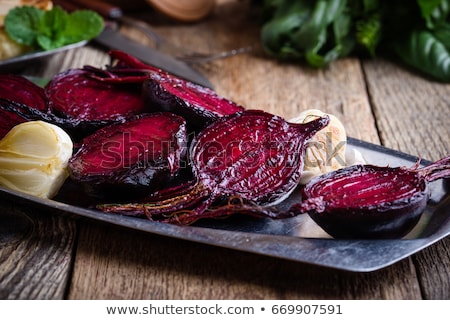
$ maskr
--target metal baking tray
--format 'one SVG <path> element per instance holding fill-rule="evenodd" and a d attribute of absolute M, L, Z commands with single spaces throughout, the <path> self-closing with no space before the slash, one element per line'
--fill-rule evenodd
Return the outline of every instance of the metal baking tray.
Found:
<path fill-rule="evenodd" d="M 5 60 L 0 60 L 0 72 L 11 72 L 23 69 L 31 64 L 37 61 L 43 60 L 52 56 L 58 53 L 84 46 L 89 42 L 84 40 L 79 42 L 78 42 L 53 49 L 49 50 L 45 50 L 35 51 L 16 56 Z"/>
<path fill-rule="evenodd" d="M 421 250 L 444 238 L 450 234 L 450 184 L 447 178 L 430 183 L 430 199 L 420 221 L 413 230 L 402 239 L 377 240 L 359 239 L 348 240 L 331 238 L 306 215 L 280 220 L 274 220 L 267 218 L 255 218 L 237 215 L 226 219 L 206 219 L 189 226 L 181 226 L 149 221 L 144 219 L 104 213 L 73 203 L 38 198 L 2 188 L 0 190 L 2 197 L 29 207 L 87 218 L 155 234 L 221 247 L 326 267 L 356 272 L 367 272 L 384 268 Z M 419 161 L 416 157 L 377 145 L 355 139 L 349 138 L 347 148 L 359 151 L 368 163 L 379 165 L 400 166 L 413 166 Z M 294 192 L 284 203 L 300 200 L 299 192 Z M 427 165 L 428 161 L 422 160 L 421 165 Z"/>

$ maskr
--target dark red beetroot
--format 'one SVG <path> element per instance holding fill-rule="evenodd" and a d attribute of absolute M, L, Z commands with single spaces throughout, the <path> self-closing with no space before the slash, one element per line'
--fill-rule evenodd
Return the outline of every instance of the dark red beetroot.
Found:
<path fill-rule="evenodd" d="M 178 116 L 168 113 L 156 113 L 141 116 L 125 123 L 107 126 L 97 131 L 93 134 L 83 139 L 81 147 L 69 162 L 69 170 L 71 178 L 76 182 L 82 184 L 90 195 L 99 196 L 109 196 L 114 195 L 123 198 L 135 198 L 141 194 L 146 194 L 164 187 L 166 182 L 175 176 L 180 168 L 180 162 L 186 153 L 186 142 L 185 120 Z"/>
<path fill-rule="evenodd" d="M 316 223 L 332 236 L 338 238 L 398 238 L 407 234 L 417 223 L 426 206 L 429 195 L 428 188 L 428 183 L 437 179 L 450 176 L 450 156 L 423 168 L 387 167 L 381 167 L 370 165 L 356 165 L 325 174 L 312 180 L 303 188 L 303 203 L 294 206 L 294 211 L 307 212 Z"/>
<path fill-rule="evenodd" d="M 16 75 L 0 74 L 0 98 L 13 101 L 27 106 L 30 108 L 46 112 L 47 110 L 47 105 L 43 89 L 24 77 Z M 12 127 L 27 120 L 15 112 L 14 110 L 8 111 L 1 107 L 0 124 L 0 138 L 4 136 Z"/>
<path fill-rule="evenodd" d="M 134 57 L 121 51 L 114 50 L 109 53 L 112 58 L 116 60 L 116 64 L 110 67 L 106 70 L 102 70 L 89 67 L 88 70 L 93 71 L 91 76 L 97 80 L 108 83 L 143 83 L 143 93 L 146 105 L 154 111 L 165 111 L 177 114 L 185 118 L 189 126 L 194 130 L 199 131 L 220 117 L 238 112 L 244 110 L 244 108 L 232 101 L 220 96 L 209 88 L 204 87 L 145 64 Z"/>
<path fill-rule="evenodd" d="M 197 182 L 186 194 L 167 194 L 171 197 L 154 202 L 148 202 L 125 204 L 110 204 L 97 206 L 103 211 L 134 215 L 144 215 L 154 220 L 183 224 L 191 223 L 199 219 L 232 214 L 239 211 L 251 214 L 276 218 L 284 217 L 283 213 L 275 213 L 269 210 L 264 210 L 263 206 L 271 205 L 282 200 L 290 194 L 298 184 L 303 166 L 303 157 L 307 141 L 318 131 L 328 124 L 328 118 L 322 118 L 303 124 L 291 124 L 279 117 L 262 111 L 246 111 L 222 118 L 204 129 L 192 143 L 190 159 Z M 238 203 L 215 210 L 211 208 L 216 201 L 221 199 L 235 199 Z M 188 204 L 187 209 L 183 211 L 183 204 Z"/>
<path fill-rule="evenodd" d="M 90 77 L 91 72 L 80 69 L 72 69 L 65 72 L 55 75 L 45 88 L 45 93 L 49 103 L 50 111 L 56 115 L 75 121 L 89 123 L 110 123 L 142 112 L 144 108 L 143 100 L 141 94 L 140 86 L 119 83 L 113 84 L 101 82 Z"/>
<path fill-rule="evenodd" d="M 175 113 L 185 118 L 195 131 L 199 131 L 212 122 L 223 116 L 232 114 L 244 110 L 244 108 L 235 103 L 216 94 L 213 90 L 171 75 L 167 75 L 162 73 L 150 73 L 143 85 L 143 92 L 144 98 L 148 105 L 152 106 L 156 109 Z"/>

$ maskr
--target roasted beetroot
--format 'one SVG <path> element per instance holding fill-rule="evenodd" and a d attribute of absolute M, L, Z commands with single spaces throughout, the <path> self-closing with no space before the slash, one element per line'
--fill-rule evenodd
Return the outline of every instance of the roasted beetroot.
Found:
<path fill-rule="evenodd" d="M 283 200 L 298 184 L 303 166 L 303 158 L 307 141 L 328 123 L 328 117 L 318 119 L 305 124 L 291 124 L 279 117 L 262 111 L 249 110 L 219 119 L 201 132 L 192 142 L 190 160 L 196 181 L 186 193 L 165 193 L 171 197 L 156 201 L 125 204 L 109 204 L 97 206 L 103 211 L 146 216 L 154 220 L 183 224 L 187 224 L 206 217 L 215 217 L 234 213 L 238 211 L 261 216 L 268 215 L 274 218 L 284 217 L 283 212 L 278 215 L 269 210 L 264 210 L 263 206 L 271 205 Z M 211 209 L 219 201 L 224 199 L 226 206 L 215 210 Z M 232 198 L 242 205 L 236 206 L 228 201 Z M 189 204 L 183 209 L 183 204 Z"/>
<path fill-rule="evenodd" d="M 214 91 L 210 89 L 174 76 L 161 73 L 150 73 L 143 85 L 143 92 L 144 98 L 148 105 L 152 106 L 156 109 L 175 113 L 185 118 L 194 131 L 199 131 L 210 123 L 223 116 L 233 114 L 245 109 L 234 102 L 217 95 Z"/>
<path fill-rule="evenodd" d="M 47 105 L 43 89 L 24 77 L 16 75 L 0 74 L 0 98 L 13 101 L 39 111 L 46 112 L 47 110 Z M 1 111 L 0 122 L 0 137 L 2 137 L 13 127 L 18 124 L 27 120 L 16 113 L 14 110 L 8 111 L 2 107 Z"/>
<path fill-rule="evenodd" d="M 101 82 L 113 84 L 134 83 L 142 84 L 144 101 L 146 105 L 153 111 L 163 111 L 175 113 L 185 118 L 190 129 L 198 132 L 210 123 L 223 116 L 232 114 L 245 110 L 243 107 L 230 100 L 220 96 L 216 92 L 209 88 L 199 85 L 145 64 L 134 57 L 127 54 L 121 51 L 114 50 L 109 53 L 111 57 L 116 63 L 105 70 L 91 67 L 85 67 L 86 70 L 90 71 L 90 76 L 96 80 Z"/>
<path fill-rule="evenodd" d="M 136 197 L 142 194 L 146 194 L 164 187 L 169 180 L 174 177 L 180 168 L 180 163 L 186 152 L 186 143 L 185 120 L 178 116 L 168 113 L 155 113 L 138 117 L 125 123 L 109 125 L 97 131 L 83 140 L 80 148 L 69 162 L 69 172 L 72 179 L 76 182 L 82 184 L 90 195 L 99 196 L 118 196 L 122 198 Z"/>
<path fill-rule="evenodd" d="M 382 167 L 371 165 L 356 165 L 328 173 L 314 179 L 307 184 L 302 191 L 303 199 L 302 203 L 295 205 L 293 209 L 302 212 L 307 212 L 316 223 L 332 236 L 338 238 L 398 238 L 407 234 L 417 223 L 426 206 L 429 195 L 428 183 L 437 179 L 450 176 L 450 156 L 423 168 L 387 167 Z"/>
<path fill-rule="evenodd" d="M 249 110 L 230 117 L 221 119 L 200 134 L 194 141 L 192 147 L 192 164 L 194 173 L 214 197 L 238 195 L 244 199 L 263 205 L 267 205 L 279 201 L 288 196 L 298 183 L 303 165 L 303 155 L 306 148 L 306 142 L 319 130 L 327 124 L 327 118 L 322 118 L 309 124 L 290 124 L 280 117 L 261 111 Z"/>
<path fill-rule="evenodd" d="M 113 121 L 119 118 L 137 114 L 142 112 L 144 107 L 139 86 L 135 86 L 123 84 L 109 84 L 97 81 L 90 77 L 88 71 L 80 69 L 72 69 L 65 72 L 55 75 L 45 88 L 45 93 L 49 102 L 51 112 L 57 115 L 80 121 Z"/>

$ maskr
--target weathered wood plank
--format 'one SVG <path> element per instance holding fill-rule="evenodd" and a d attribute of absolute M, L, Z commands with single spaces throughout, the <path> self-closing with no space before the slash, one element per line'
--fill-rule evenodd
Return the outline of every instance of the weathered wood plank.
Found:
<path fill-rule="evenodd" d="M 364 62 L 364 69 L 367 76 L 368 88 L 371 98 L 381 139 L 385 146 L 431 160 L 437 160 L 450 153 L 450 85 L 433 82 L 382 59 Z M 427 299 L 450 299 L 450 253 L 449 249 L 450 239 L 447 238 L 415 255 L 413 261 L 420 280 L 423 297 Z"/>
<path fill-rule="evenodd" d="M 67 218 L 35 210 L 23 208 L 13 204 L 1 201 L 0 206 L 0 299 L 63 299 L 70 279 L 73 249 L 75 241 L 75 222 Z"/>
<path fill-rule="evenodd" d="M 69 299 L 420 299 L 419 283 L 411 275 L 414 271 L 410 260 L 405 260 L 390 268 L 367 274 L 357 274 L 323 268 L 199 244 L 162 237 L 86 221 L 82 225 L 72 285 L 69 294 Z"/>
<path fill-rule="evenodd" d="M 367 77 L 368 88 L 374 108 L 374 112 L 378 126 L 381 140 L 385 146 L 431 160 L 436 160 L 448 154 L 450 149 L 450 84 L 443 84 L 428 80 L 415 73 L 411 72 L 383 59 L 364 62 L 364 67 Z"/>
<path fill-rule="evenodd" d="M 450 238 L 448 237 L 438 243 L 424 250 L 413 256 L 413 260 L 417 271 L 422 293 L 424 299 L 442 300 L 450 300 L 450 294 Z"/>

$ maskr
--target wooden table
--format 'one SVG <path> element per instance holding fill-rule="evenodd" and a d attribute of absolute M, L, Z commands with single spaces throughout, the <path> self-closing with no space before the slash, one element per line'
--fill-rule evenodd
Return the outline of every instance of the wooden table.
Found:
<path fill-rule="evenodd" d="M 14 203 L 1 201 L 0 226 L 0 299 L 450 299 L 450 237 L 445 239 L 389 267 L 371 273 L 351 273 L 154 235 L 84 219 L 77 220 L 33 208 L 24 208 Z M 304 109 L 315 108 L 334 114 L 342 120 L 350 136 L 435 161 L 450 151 L 450 85 L 433 82 L 381 58 L 366 60 L 353 57 L 334 62 L 327 70 L 313 70 L 305 66 L 281 63 L 263 55 L 257 48 L 254 52 L 197 66 L 214 84 L 217 92 L 249 108 L 263 109 L 290 119 Z M 189 24 L 175 23 L 149 10 L 147 16 L 160 33 L 177 43 L 206 51 L 227 50 L 259 42 L 257 17 L 249 8 L 248 1 L 221 1 L 210 18 L 199 23 Z M 49 77 L 60 71 L 87 64 L 101 66 L 109 62 L 106 52 L 93 44 L 82 48 L 56 55 L 42 64 L 30 66 L 24 73 Z M 140 33 L 125 30 L 130 35 L 145 41 Z"/>

